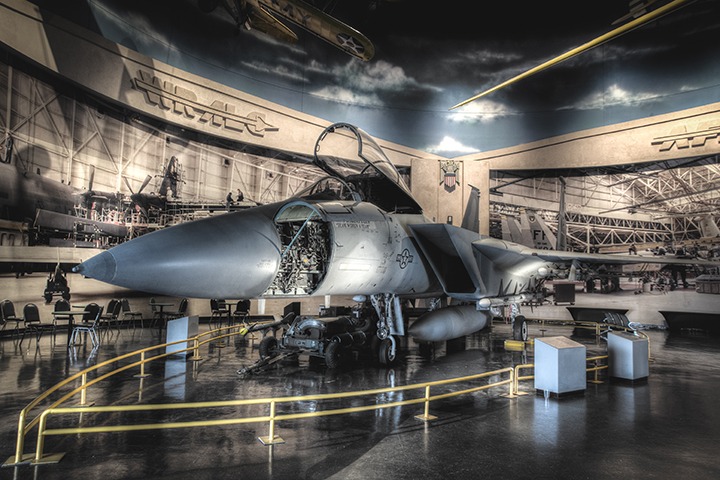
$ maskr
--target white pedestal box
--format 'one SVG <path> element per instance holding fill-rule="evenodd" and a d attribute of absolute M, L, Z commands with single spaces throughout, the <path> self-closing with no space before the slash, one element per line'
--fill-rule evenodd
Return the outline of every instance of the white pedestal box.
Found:
<path fill-rule="evenodd" d="M 609 332 L 607 337 L 608 343 L 608 353 L 609 377 L 629 380 L 635 380 L 644 379 L 649 376 L 649 347 L 647 338 L 640 337 L 627 333 Z"/>
<path fill-rule="evenodd" d="M 534 376 L 535 388 L 539 393 L 548 392 L 559 396 L 565 394 L 585 391 L 586 387 L 586 347 L 566 337 L 555 337 L 535 338 L 535 359 Z"/>
<path fill-rule="evenodd" d="M 169 343 L 194 337 L 198 334 L 199 316 L 190 316 L 176 319 L 167 322 L 166 342 Z M 170 354 L 194 346 L 189 342 L 182 342 L 174 345 L 170 345 L 166 347 L 166 353 Z M 180 352 L 175 354 L 187 357 L 191 352 Z"/>

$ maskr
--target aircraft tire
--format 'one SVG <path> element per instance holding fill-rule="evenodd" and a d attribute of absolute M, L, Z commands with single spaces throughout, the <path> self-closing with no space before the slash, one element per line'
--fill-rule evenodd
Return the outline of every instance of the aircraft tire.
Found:
<path fill-rule="evenodd" d="M 272 336 L 266 336 L 261 340 L 259 347 L 259 354 L 261 359 L 268 358 L 274 356 L 278 353 L 278 342 L 276 338 Z"/>
<path fill-rule="evenodd" d="M 337 342 L 330 342 L 327 346 L 325 353 L 325 361 L 328 368 L 334 369 L 340 367 L 342 362 L 342 346 Z"/>
<path fill-rule="evenodd" d="M 397 355 L 392 352 L 392 344 L 390 339 L 386 338 L 379 343 L 378 350 L 378 361 L 380 365 L 385 366 L 391 366 L 395 362 Z"/>
<path fill-rule="evenodd" d="M 522 314 L 515 317 L 513 324 L 513 340 L 528 341 L 528 330 L 526 318 Z"/>

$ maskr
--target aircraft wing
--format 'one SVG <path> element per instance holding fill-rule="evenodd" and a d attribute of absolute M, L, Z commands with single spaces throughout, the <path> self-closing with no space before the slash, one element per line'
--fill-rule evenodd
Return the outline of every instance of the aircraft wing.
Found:
<path fill-rule="evenodd" d="M 253 28 L 257 30 L 273 37 L 281 41 L 291 43 L 296 43 L 298 39 L 297 35 L 289 28 L 264 8 L 256 8 L 249 6 L 247 15 Z"/>
<path fill-rule="evenodd" d="M 258 7 L 271 18 L 276 14 L 285 19 L 289 20 L 331 44 L 351 55 L 364 61 L 368 61 L 374 56 L 375 48 L 371 41 L 361 33 L 337 19 L 310 5 L 300 0 L 255 0 L 247 4 L 257 3 Z"/>
<path fill-rule="evenodd" d="M 625 255 L 590 253 L 574 252 L 569 252 L 528 248 L 521 247 L 518 252 L 525 256 L 531 256 L 548 262 L 561 263 L 569 263 L 575 261 L 590 264 L 635 264 L 646 263 L 659 264 L 692 265 L 710 266 L 719 267 L 720 263 L 691 257 L 679 257 L 672 255 Z M 474 243 L 474 247 L 479 250 L 485 252 L 498 248 L 494 243 L 494 239 L 484 239 Z"/>
<path fill-rule="evenodd" d="M 643 263 L 710 266 L 717 267 L 720 263 L 694 258 L 683 258 L 672 256 L 651 256 L 595 254 L 536 249 L 515 243 L 488 237 L 481 238 L 478 234 L 461 228 L 443 224 L 409 225 L 415 239 L 447 295 L 463 301 L 478 300 L 487 297 L 502 297 L 519 295 L 532 290 L 539 280 L 545 277 L 553 264 L 570 264 L 574 262 L 599 265 L 606 264 L 638 264 Z"/>

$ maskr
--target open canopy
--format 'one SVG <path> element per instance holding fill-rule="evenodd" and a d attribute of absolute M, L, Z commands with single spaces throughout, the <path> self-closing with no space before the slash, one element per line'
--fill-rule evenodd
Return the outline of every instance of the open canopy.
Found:
<path fill-rule="evenodd" d="M 326 128 L 318 138 L 315 148 L 315 164 L 333 177 L 337 178 L 350 187 L 359 199 L 373 203 L 384 210 L 408 213 L 422 213 L 421 208 L 402 179 L 398 171 L 372 137 L 361 129 L 346 123 L 337 123 Z"/>

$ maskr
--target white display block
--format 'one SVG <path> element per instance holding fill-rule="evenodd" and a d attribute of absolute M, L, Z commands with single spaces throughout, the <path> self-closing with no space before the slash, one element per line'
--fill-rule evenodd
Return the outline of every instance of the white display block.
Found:
<path fill-rule="evenodd" d="M 629 380 L 637 380 L 649 377 L 649 350 L 648 339 L 640 337 L 627 333 L 610 332 L 607 337 L 608 343 L 608 354 L 609 376 L 612 378 L 617 378 Z"/>
<path fill-rule="evenodd" d="M 535 338 L 535 359 L 534 374 L 535 390 L 552 393 L 558 395 L 582 391 L 586 390 L 586 347 L 566 337 L 555 337 Z"/>
<path fill-rule="evenodd" d="M 167 321 L 166 342 L 169 343 L 194 337 L 198 334 L 199 316 L 189 316 Z M 177 344 L 166 346 L 166 353 L 170 354 L 183 350 L 192 346 L 191 342 L 182 342 Z M 190 352 L 180 352 L 175 354 L 187 357 Z"/>
<path fill-rule="evenodd" d="M 186 401 L 186 389 L 187 369 L 188 363 L 185 358 L 180 358 L 181 354 L 177 354 L 173 357 L 168 357 L 165 363 L 165 380 L 163 384 L 165 396 L 180 401 Z"/>

